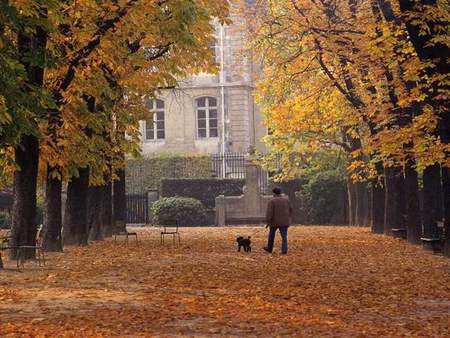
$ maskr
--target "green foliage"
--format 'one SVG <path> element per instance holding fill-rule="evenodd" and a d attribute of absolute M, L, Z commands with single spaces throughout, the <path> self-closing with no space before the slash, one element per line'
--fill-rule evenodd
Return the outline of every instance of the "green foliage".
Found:
<path fill-rule="evenodd" d="M 161 184 L 160 193 L 162 197 L 180 196 L 187 197 L 191 197 L 199 200 L 209 209 L 213 209 L 215 206 L 215 198 L 220 195 L 231 196 L 238 196 L 242 194 L 242 189 L 245 183 L 245 179 L 235 179 L 203 178 L 183 178 L 177 179 L 171 178 L 161 179 Z"/>
<path fill-rule="evenodd" d="M 163 198 L 153 204 L 151 212 L 154 223 L 162 225 L 173 225 L 173 221 L 177 221 L 180 226 L 194 226 L 205 225 L 207 216 L 205 206 L 198 200 L 193 198 L 179 197 L 166 197 L 168 198 Z"/>
<path fill-rule="evenodd" d="M 300 187 L 308 183 L 308 179 L 293 179 L 288 181 L 280 182 L 275 182 L 271 179 L 269 182 L 269 192 L 271 195 L 271 190 L 275 187 L 279 187 L 285 195 L 286 194 L 289 198 L 290 202 L 293 209 L 292 221 L 297 224 L 301 224 L 306 222 L 306 218 L 304 212 L 302 212 L 300 200 L 297 197 L 297 192 L 299 191 Z"/>
<path fill-rule="evenodd" d="M 325 148 L 312 148 L 304 149 L 300 152 L 287 152 L 283 153 L 277 152 L 275 148 L 269 153 L 262 156 L 259 163 L 269 171 L 276 174 L 272 177 L 274 182 L 283 182 L 300 178 L 308 180 L 316 174 L 327 171 L 335 171 L 345 175 L 349 162 L 348 155 L 343 150 L 336 146 L 332 146 Z M 282 170 L 278 170 L 281 166 Z"/>
<path fill-rule="evenodd" d="M 163 154 L 159 154 L 150 157 L 139 159 L 128 160 L 126 164 L 126 181 L 127 191 L 133 193 L 144 192 L 150 189 L 158 189 L 162 178 L 188 178 L 211 177 L 212 163 L 211 157 L 207 155 L 185 155 Z"/>
<path fill-rule="evenodd" d="M 51 99 L 43 89 L 36 86 L 30 85 L 24 62 L 34 66 L 44 67 L 46 62 L 45 51 L 41 48 L 34 46 L 32 53 L 21 51 L 17 48 L 17 34 L 19 33 L 29 38 L 34 30 L 38 27 L 48 32 L 52 30 L 52 24 L 48 18 L 42 15 L 42 8 L 54 12 L 59 5 L 57 1 L 49 0 L 44 0 L 39 2 L 31 1 L 17 2 L 7 1 L 0 1 L 0 124 L 0 147 L 14 146 L 22 134 L 37 134 L 37 124 L 40 120 L 45 109 L 52 104 Z"/>
<path fill-rule="evenodd" d="M 342 177 L 340 174 L 334 171 L 325 172 L 319 173 L 312 177 L 307 184 L 303 185 L 297 195 L 297 196 L 301 202 L 301 211 L 306 215 L 306 222 L 314 224 L 323 224 L 338 223 L 344 218 L 345 212 L 346 181 Z"/>

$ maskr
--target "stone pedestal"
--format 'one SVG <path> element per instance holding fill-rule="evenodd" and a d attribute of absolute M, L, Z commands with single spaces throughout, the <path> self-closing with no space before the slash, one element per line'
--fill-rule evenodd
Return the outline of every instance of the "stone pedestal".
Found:
<path fill-rule="evenodd" d="M 258 183 L 258 166 L 249 159 L 246 160 L 246 183 L 243 190 L 243 195 L 239 196 L 218 196 L 215 201 L 216 219 L 216 226 L 223 226 L 229 224 L 262 224 L 265 220 L 265 213 L 267 204 L 271 197 L 272 196 L 265 196 L 260 194 L 260 189 Z"/>

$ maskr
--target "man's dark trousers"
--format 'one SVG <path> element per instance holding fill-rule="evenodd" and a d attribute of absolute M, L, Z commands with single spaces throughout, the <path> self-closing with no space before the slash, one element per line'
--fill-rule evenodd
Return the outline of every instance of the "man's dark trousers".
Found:
<path fill-rule="evenodd" d="M 288 228 L 287 226 L 285 227 L 270 227 L 269 235 L 268 236 L 268 240 L 267 251 L 272 252 L 273 250 L 275 235 L 277 228 L 280 232 L 280 233 L 282 241 L 281 254 L 286 254 L 288 249 L 287 242 L 287 238 Z"/>

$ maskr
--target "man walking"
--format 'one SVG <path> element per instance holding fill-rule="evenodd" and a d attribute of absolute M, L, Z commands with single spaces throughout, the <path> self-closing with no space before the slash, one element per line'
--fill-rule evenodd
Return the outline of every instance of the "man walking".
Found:
<path fill-rule="evenodd" d="M 273 198 L 268 202 L 266 214 L 266 219 L 267 225 L 270 229 L 268 237 L 268 243 L 264 250 L 272 254 L 273 249 L 275 234 L 277 229 L 279 230 L 281 237 L 282 241 L 281 252 L 283 255 L 287 253 L 287 234 L 291 219 L 292 211 L 288 196 L 282 195 L 280 188 L 275 188 L 272 190 L 273 194 Z"/>

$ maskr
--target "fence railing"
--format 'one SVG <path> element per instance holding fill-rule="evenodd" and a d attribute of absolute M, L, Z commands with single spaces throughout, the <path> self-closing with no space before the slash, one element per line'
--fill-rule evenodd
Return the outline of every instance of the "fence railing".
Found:
<path fill-rule="evenodd" d="M 127 223 L 136 223 L 145 224 L 149 223 L 149 202 L 147 193 L 140 194 L 126 194 L 126 219 Z"/>
<path fill-rule="evenodd" d="M 218 153 L 212 155 L 212 170 L 216 177 L 225 178 L 237 178 L 246 179 L 246 171 L 245 167 L 246 159 L 246 154 L 242 153 L 230 153 Z M 262 193 L 267 193 L 268 187 L 268 173 L 262 167 L 258 167 L 258 184 Z"/>

